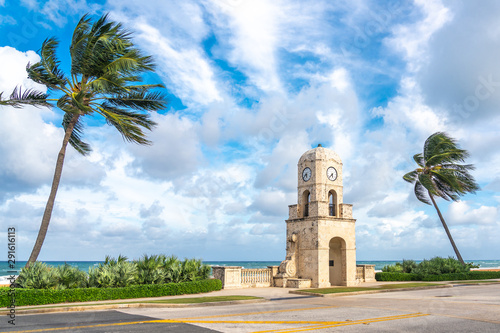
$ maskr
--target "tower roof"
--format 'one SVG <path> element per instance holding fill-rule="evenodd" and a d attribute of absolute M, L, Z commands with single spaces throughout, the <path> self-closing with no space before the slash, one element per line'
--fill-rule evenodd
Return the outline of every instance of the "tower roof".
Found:
<path fill-rule="evenodd" d="M 342 163 L 341 159 L 337 153 L 330 149 L 322 147 L 321 145 L 318 145 L 318 147 L 309 150 L 304 153 L 299 160 L 299 163 L 306 161 L 323 160 L 330 160 L 332 159 L 338 162 L 338 163 Z"/>

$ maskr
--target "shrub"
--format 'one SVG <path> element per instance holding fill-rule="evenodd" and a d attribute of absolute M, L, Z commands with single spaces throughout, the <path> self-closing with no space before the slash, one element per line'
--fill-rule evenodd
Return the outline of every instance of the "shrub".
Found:
<path fill-rule="evenodd" d="M 417 263 L 413 260 L 407 260 L 403 259 L 402 268 L 404 273 L 414 273 L 417 267 Z"/>
<path fill-rule="evenodd" d="M 419 277 L 418 275 L 413 273 L 391 272 L 377 272 L 375 275 L 375 279 L 378 281 L 419 281 Z"/>
<path fill-rule="evenodd" d="M 88 274 L 67 264 L 54 268 L 40 262 L 36 262 L 27 269 L 22 270 L 18 283 L 22 288 L 45 289 L 55 288 L 60 289 L 67 289 L 88 287 L 102 288 L 125 287 L 138 284 L 142 285 L 185 282 L 207 279 L 210 274 L 211 267 L 203 264 L 201 260 L 193 259 L 186 259 L 182 262 L 174 256 L 154 255 L 149 256 L 145 255 L 141 258 L 132 262 L 127 261 L 127 257 L 119 255 L 117 259 L 106 256 L 105 261 L 96 267 L 89 268 Z"/>
<path fill-rule="evenodd" d="M 213 279 L 190 282 L 153 285 L 138 285 L 121 288 L 83 288 L 56 290 L 57 289 L 16 289 L 16 306 L 50 304 L 72 302 L 80 302 L 119 299 L 126 299 L 148 297 L 171 296 L 175 295 L 201 293 L 219 290 L 223 287 L 220 280 Z M 10 303 L 10 298 L 8 294 L 9 288 L 2 288 L 0 291 L 0 307 L 7 307 Z"/>
<path fill-rule="evenodd" d="M 54 271 L 57 282 L 56 289 L 79 288 L 83 288 L 87 286 L 87 274 L 76 267 L 71 266 L 66 263 L 64 265 L 56 267 Z"/>
<path fill-rule="evenodd" d="M 403 268 L 401 264 L 401 263 L 398 262 L 394 265 L 386 265 L 382 268 L 382 272 L 397 272 L 401 273 L 403 272 Z"/>
<path fill-rule="evenodd" d="M 164 262 L 166 258 L 164 255 L 152 255 L 148 257 L 145 253 L 142 258 L 134 261 L 137 269 L 136 278 L 136 284 L 160 284 L 165 282 L 165 271 L 163 267 Z"/>
<path fill-rule="evenodd" d="M 395 272 L 406 273 L 410 273 L 414 272 L 417 266 L 416 262 L 413 260 L 406 260 L 404 258 L 402 263 L 397 262 L 393 265 L 386 265 L 382 268 L 382 272 Z"/>
<path fill-rule="evenodd" d="M 43 289 L 54 288 L 58 283 L 54 268 L 51 267 L 44 263 L 40 262 L 35 262 L 28 267 L 24 267 L 21 271 L 17 280 L 16 281 L 19 286 L 23 288 Z"/>
<path fill-rule="evenodd" d="M 500 272 L 484 271 L 468 271 L 470 272 L 454 273 L 449 273 L 438 275 L 433 274 L 421 277 L 421 281 L 444 281 L 465 280 L 474 280 L 491 279 L 495 279 L 500 278 Z"/>
<path fill-rule="evenodd" d="M 424 276 L 433 274 L 435 275 L 451 273 L 464 273 L 470 271 L 470 264 L 463 266 L 458 260 L 451 257 L 447 258 L 435 257 L 429 260 L 423 260 L 416 268 L 415 272 L 420 275 Z"/>
<path fill-rule="evenodd" d="M 106 256 L 104 264 L 99 264 L 98 268 L 90 268 L 89 270 L 88 287 L 94 287 L 110 288 L 113 287 L 126 287 L 132 285 L 136 279 L 136 264 L 126 261 L 127 257 L 119 255 L 118 259 L 113 258 Z"/>

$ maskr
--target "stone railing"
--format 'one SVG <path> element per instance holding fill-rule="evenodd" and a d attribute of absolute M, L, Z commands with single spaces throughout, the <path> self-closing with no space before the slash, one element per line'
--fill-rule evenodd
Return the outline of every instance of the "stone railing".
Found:
<path fill-rule="evenodd" d="M 241 281 L 242 287 L 270 287 L 272 284 L 271 268 L 266 268 L 264 269 L 241 269 Z"/>
<path fill-rule="evenodd" d="M 240 266 L 213 266 L 212 270 L 214 278 L 221 280 L 224 289 L 231 289 L 257 287 L 271 287 L 273 283 L 273 277 L 277 272 L 279 266 L 273 266 L 263 269 L 244 269 Z"/>
<path fill-rule="evenodd" d="M 357 283 L 364 282 L 375 282 L 375 268 L 374 270 L 375 265 L 356 265 L 356 279 Z"/>

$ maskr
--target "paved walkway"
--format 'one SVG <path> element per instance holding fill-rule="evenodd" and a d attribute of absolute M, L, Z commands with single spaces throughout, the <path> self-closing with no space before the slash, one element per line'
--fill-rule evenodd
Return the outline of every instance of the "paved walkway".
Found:
<path fill-rule="evenodd" d="M 30 306 L 22 306 L 16 307 L 16 314 L 31 314 L 60 312 L 79 311 L 91 311 L 108 309 L 169 307 L 176 308 L 189 307 L 212 306 L 260 302 L 292 299 L 305 296 L 298 295 L 293 293 L 298 288 L 279 288 L 271 287 L 269 288 L 253 288 L 231 289 L 224 289 L 208 293 L 146 298 L 125 299 L 71 303 L 64 303 Z M 150 303 L 144 303 L 150 301 L 184 298 L 193 298 L 209 296 L 231 296 L 234 295 L 260 297 L 263 299 L 255 300 L 250 300 L 186 304 Z M 363 283 L 356 287 L 378 287 L 389 284 L 404 284 L 411 281 L 399 282 L 377 282 Z M 352 296 L 363 293 L 350 292 L 342 294 L 342 296 L 350 295 Z M 451 284 L 449 282 L 432 282 L 443 286 Z M 1 309 L 0 315 L 4 315 L 8 313 L 6 309 Z M 338 294 L 325 295 L 326 297 L 339 296 Z M 500 283 L 500 279 L 492 280 L 495 283 Z M 389 290 L 393 292 L 398 290 Z M 309 297 L 316 297 L 312 295 Z"/>

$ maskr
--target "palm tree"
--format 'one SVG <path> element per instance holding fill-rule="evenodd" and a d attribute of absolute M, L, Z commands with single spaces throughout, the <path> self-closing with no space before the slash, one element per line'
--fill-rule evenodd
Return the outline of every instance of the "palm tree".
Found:
<path fill-rule="evenodd" d="M 436 210 L 459 261 L 464 265 L 465 264 L 453 239 L 445 221 L 435 201 L 435 197 L 440 197 L 446 200 L 458 201 L 460 196 L 469 193 L 474 193 L 480 189 L 469 171 L 474 169 L 473 165 L 463 165 L 457 163 L 464 162 L 469 155 L 467 151 L 459 148 L 456 141 L 443 132 L 438 132 L 433 134 L 425 141 L 423 154 L 420 153 L 413 156 L 414 161 L 418 164 L 418 168 L 404 175 L 403 178 L 407 182 L 415 184 L 414 191 L 418 200 L 429 205 L 432 203 Z"/>
<path fill-rule="evenodd" d="M 32 90 L 22 92 L 16 89 L 8 100 L 3 100 L 0 93 L 0 105 L 19 107 L 25 104 L 39 106 L 55 106 L 64 112 L 62 123 L 65 133 L 57 161 L 51 189 L 35 244 L 26 266 L 36 261 L 41 249 L 49 224 L 62 172 L 66 149 L 68 143 L 84 156 L 91 152 L 90 146 L 81 140 L 84 127 L 83 116 L 102 116 L 108 124 L 114 126 L 126 141 L 144 145 L 151 144 L 146 138 L 145 130 L 151 130 L 157 124 L 150 119 L 149 111 L 156 111 L 165 108 L 167 103 L 164 94 L 155 89 L 165 87 L 160 84 L 142 84 L 141 74 L 154 71 L 154 65 L 151 57 L 143 55 L 132 42 L 131 33 L 125 30 L 121 24 L 109 21 L 106 14 L 94 22 L 86 15 L 81 18 L 74 31 L 70 47 L 71 69 L 68 75 L 60 69 L 56 51 L 59 42 L 54 38 L 45 39 L 40 50 L 41 60 L 34 64 L 28 64 L 27 69 L 29 78 L 38 83 L 45 85 L 48 89 L 48 95 Z M 48 99 L 52 92 L 58 98 Z"/>

